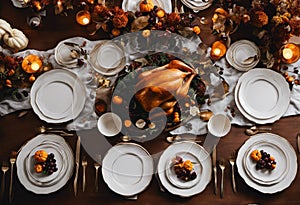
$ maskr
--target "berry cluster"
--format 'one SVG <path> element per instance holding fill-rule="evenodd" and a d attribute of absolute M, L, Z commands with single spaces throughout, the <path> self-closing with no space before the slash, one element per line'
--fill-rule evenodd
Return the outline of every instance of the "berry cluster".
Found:
<path fill-rule="evenodd" d="M 52 153 L 50 153 L 47 158 L 45 162 L 44 161 L 42 165 L 43 169 L 43 173 L 48 174 L 50 175 L 58 170 L 57 166 L 56 165 L 56 159 L 54 158 L 54 154 Z"/>

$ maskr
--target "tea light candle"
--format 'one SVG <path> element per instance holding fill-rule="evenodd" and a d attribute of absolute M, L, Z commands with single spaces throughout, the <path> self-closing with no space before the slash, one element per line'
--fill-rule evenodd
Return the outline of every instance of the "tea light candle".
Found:
<path fill-rule="evenodd" d="M 217 60 L 223 57 L 225 54 L 227 50 L 226 45 L 220 41 L 217 41 L 213 43 L 210 54 L 211 58 L 214 58 L 212 59 Z"/>
<path fill-rule="evenodd" d="M 90 13 L 88 11 L 82 10 L 83 11 L 79 11 L 76 15 L 76 20 L 78 24 L 83 25 L 88 25 L 90 23 L 91 17 Z"/>
<path fill-rule="evenodd" d="M 298 61 L 298 60 L 300 56 L 300 51 L 298 46 L 292 43 L 289 43 L 285 45 L 280 49 L 281 55 L 283 62 L 288 63 L 293 63 L 297 61 Z"/>

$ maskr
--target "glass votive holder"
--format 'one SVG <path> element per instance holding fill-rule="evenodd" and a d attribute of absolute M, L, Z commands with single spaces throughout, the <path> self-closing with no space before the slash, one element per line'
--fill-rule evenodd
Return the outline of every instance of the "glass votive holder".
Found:
<path fill-rule="evenodd" d="M 284 63 L 288 63 L 289 64 L 294 63 L 298 61 L 300 57 L 300 49 L 297 45 L 292 43 L 288 43 L 288 44 L 283 45 L 280 50 L 280 54 L 281 58 Z"/>
<path fill-rule="evenodd" d="M 89 24 L 91 20 L 91 16 L 89 12 L 90 11 L 83 10 L 79 11 L 76 15 L 76 19 L 77 23 L 84 26 Z"/>
<path fill-rule="evenodd" d="M 217 60 L 218 60 L 224 56 L 227 50 L 226 46 L 223 42 L 219 41 L 217 41 L 213 43 L 211 49 L 210 55 L 212 59 Z"/>

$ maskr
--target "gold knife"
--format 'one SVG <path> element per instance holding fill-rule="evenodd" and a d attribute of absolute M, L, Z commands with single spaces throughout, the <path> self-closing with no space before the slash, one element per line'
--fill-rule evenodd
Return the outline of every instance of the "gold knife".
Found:
<path fill-rule="evenodd" d="M 298 133 L 297 136 L 297 141 L 298 149 L 298 153 L 300 153 L 300 133 Z"/>
<path fill-rule="evenodd" d="M 80 150 L 81 140 L 79 135 L 77 140 L 76 147 L 75 161 L 76 167 L 76 171 L 73 185 L 74 189 L 74 195 L 77 196 L 77 186 L 78 174 L 79 170 L 80 158 Z"/>
<path fill-rule="evenodd" d="M 216 146 L 215 144 L 213 148 L 212 159 L 213 170 L 214 176 L 214 194 L 217 195 L 217 173 L 216 158 Z"/>

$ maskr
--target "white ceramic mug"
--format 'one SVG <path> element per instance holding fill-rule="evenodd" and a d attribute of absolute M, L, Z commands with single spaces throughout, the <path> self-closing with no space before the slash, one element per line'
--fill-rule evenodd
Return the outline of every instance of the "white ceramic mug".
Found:
<path fill-rule="evenodd" d="M 97 124 L 99 132 L 106 136 L 110 137 L 113 136 L 117 135 L 121 130 L 122 128 L 122 122 L 120 117 L 114 113 L 110 112 L 104 114 L 98 119 L 98 123 Z"/>
<path fill-rule="evenodd" d="M 228 134 L 231 128 L 231 124 L 230 120 L 226 115 L 222 114 L 216 114 L 218 115 L 213 115 L 209 120 L 207 125 L 208 127 L 208 132 L 214 136 L 218 137 L 222 137 Z"/>

